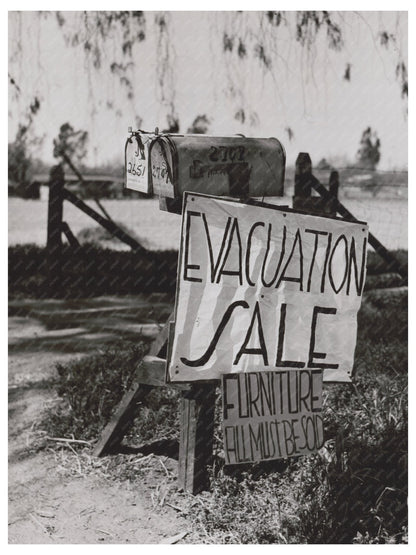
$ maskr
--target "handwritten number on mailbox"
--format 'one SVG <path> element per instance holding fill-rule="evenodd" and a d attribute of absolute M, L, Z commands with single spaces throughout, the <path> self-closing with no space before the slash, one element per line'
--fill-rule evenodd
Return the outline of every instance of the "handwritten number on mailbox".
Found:
<path fill-rule="evenodd" d="M 245 146 L 230 147 L 222 146 L 217 147 L 212 145 L 210 148 L 210 152 L 208 156 L 211 162 L 225 162 L 229 161 L 231 162 L 240 161 L 244 161 L 245 151 Z"/>
<path fill-rule="evenodd" d="M 139 177 L 144 176 L 146 168 L 147 167 L 143 164 L 137 164 L 130 162 L 128 162 L 128 168 L 127 170 L 129 174 L 135 175 Z"/>

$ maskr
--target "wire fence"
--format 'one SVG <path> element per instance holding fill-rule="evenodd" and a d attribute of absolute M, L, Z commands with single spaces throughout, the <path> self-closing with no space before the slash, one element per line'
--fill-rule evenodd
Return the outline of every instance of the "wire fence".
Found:
<path fill-rule="evenodd" d="M 355 169 L 343 168 L 339 170 L 340 177 L 339 199 L 355 217 L 368 223 L 371 231 L 387 249 L 408 249 L 408 172 L 388 171 L 371 171 L 367 169 Z M 146 248 L 153 250 L 169 250 L 179 248 L 180 217 L 159 210 L 158 199 L 122 198 L 122 183 L 119 182 L 120 199 L 102 199 L 101 203 L 114 221 L 123 227 Z M 45 187 L 39 200 L 25 200 L 18 198 L 9 198 L 9 245 L 34 243 L 40 246 L 46 246 L 47 200 L 47 187 Z M 108 247 L 118 250 L 125 250 L 129 248 L 101 230 L 99 226 L 86 215 L 69 203 L 65 203 L 63 220 L 67 222 L 74 234 L 83 242 L 90 240 L 102 242 Z M 292 206 L 294 171 L 289 168 L 286 173 L 285 190 L 284 197 L 269 199 L 276 204 Z M 325 186 L 328 182 L 330 171 L 317 169 L 313 173 Z M 87 203 L 94 205 L 93 201 L 87 199 Z"/>

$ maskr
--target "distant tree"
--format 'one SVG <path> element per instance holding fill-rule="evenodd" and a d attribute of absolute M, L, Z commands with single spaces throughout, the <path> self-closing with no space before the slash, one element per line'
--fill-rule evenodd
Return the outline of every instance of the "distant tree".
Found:
<path fill-rule="evenodd" d="M 204 114 L 200 115 L 198 115 L 194 120 L 189 128 L 188 127 L 187 133 L 200 134 L 206 134 L 208 131 L 209 126 L 211 122 L 210 121 L 208 117 Z"/>
<path fill-rule="evenodd" d="M 167 120 L 168 124 L 166 128 L 161 131 L 164 133 L 172 133 L 174 134 L 179 133 L 180 129 L 180 125 L 178 117 L 174 114 L 168 114 L 167 116 Z"/>
<path fill-rule="evenodd" d="M 21 124 L 19 127 L 16 140 L 8 144 L 8 176 L 9 182 L 19 186 L 24 186 L 30 183 L 31 177 L 32 162 L 28 151 L 26 142 L 19 137 L 21 134 Z"/>
<path fill-rule="evenodd" d="M 327 161 L 325 157 L 321 159 L 317 165 L 317 169 L 324 170 L 329 170 L 333 169 L 332 165 Z"/>
<path fill-rule="evenodd" d="M 372 131 L 371 127 L 367 127 L 363 132 L 360 142 L 360 147 L 357 153 L 357 163 L 359 167 L 362 167 L 367 169 L 374 170 L 379 162 L 381 156 L 380 151 L 381 143 L 375 131 Z"/>
<path fill-rule="evenodd" d="M 31 186 L 33 171 L 33 162 L 30 153 L 31 147 L 40 141 L 34 137 L 30 133 L 34 118 L 40 108 L 40 104 L 39 100 L 36 96 L 31 103 L 24 117 L 24 123 L 19 123 L 14 142 L 8 143 L 8 179 L 10 183 L 15 189 L 15 193 L 20 196 L 27 197 L 38 196 L 35 191 L 31 190 Z"/>
<path fill-rule="evenodd" d="M 86 155 L 86 146 L 88 138 L 88 132 L 81 130 L 75 131 L 73 127 L 68 123 L 61 125 L 58 137 L 53 140 L 53 147 L 54 145 L 53 153 L 54 157 L 66 163 L 71 167 L 71 162 L 81 162 Z"/>

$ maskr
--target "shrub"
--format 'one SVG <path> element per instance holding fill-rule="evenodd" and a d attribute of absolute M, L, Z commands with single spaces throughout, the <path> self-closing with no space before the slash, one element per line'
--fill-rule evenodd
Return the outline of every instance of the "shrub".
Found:
<path fill-rule="evenodd" d="M 77 439 L 88 440 L 95 439 L 106 423 L 125 392 L 130 386 L 133 380 L 136 365 L 142 357 L 146 349 L 146 343 L 140 342 L 135 345 L 116 345 L 108 348 L 104 351 L 87 356 L 80 359 L 63 364 L 58 363 L 56 367 L 58 375 L 56 383 L 57 392 L 63 401 L 48 412 L 42 425 L 52 436 L 67 437 L 73 434 Z"/>
<path fill-rule="evenodd" d="M 137 365 L 147 350 L 147 343 L 140 341 L 136 344 L 122 342 L 97 353 L 63 364 L 57 364 L 57 373 L 56 388 L 61 400 L 46 413 L 40 427 L 50 435 L 60 437 L 72 437 L 83 440 L 96 440 L 121 400 L 123 395 L 130 387 L 133 382 Z M 148 396 L 128 434 L 129 438 L 139 442 L 162 436 L 167 437 L 176 437 L 178 425 L 177 414 L 178 396 L 176 391 L 168 388 L 155 388 Z"/>
<path fill-rule="evenodd" d="M 42 298 L 46 297 L 77 298 L 117 294 L 129 294 L 145 292 L 175 292 L 176 283 L 177 251 L 148 251 L 139 253 L 131 251 L 116 251 L 100 248 L 91 244 L 86 244 L 79 247 L 73 248 L 67 245 L 63 245 L 61 262 L 62 268 L 61 277 L 54 288 L 48 287 L 48 262 L 46 249 L 35 245 L 22 245 L 9 247 L 9 295 Z"/>

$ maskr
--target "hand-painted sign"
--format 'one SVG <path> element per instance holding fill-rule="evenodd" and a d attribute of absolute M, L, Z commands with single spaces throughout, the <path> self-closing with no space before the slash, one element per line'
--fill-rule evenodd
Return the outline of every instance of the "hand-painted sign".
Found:
<path fill-rule="evenodd" d="M 150 194 L 149 163 L 149 145 L 153 137 L 148 134 L 134 133 L 127 141 L 125 149 L 125 187 L 146 194 Z"/>
<path fill-rule="evenodd" d="M 272 371 L 238 374 L 222 374 L 224 455 L 226 464 L 236 464 L 283 458 L 307 454 L 317 451 L 323 444 L 322 395 L 322 369 L 310 369 L 295 370 L 291 369 L 284 371 Z"/>
<path fill-rule="evenodd" d="M 366 224 L 302 214 L 265 204 L 250 204 L 185 192 L 175 322 L 175 331 L 169 367 L 171 381 L 189 381 L 218 378 L 225 373 L 253 372 L 278 369 L 324 369 L 324 381 L 349 381 L 352 370 L 357 328 L 356 318 L 365 281 L 368 228 Z"/>

